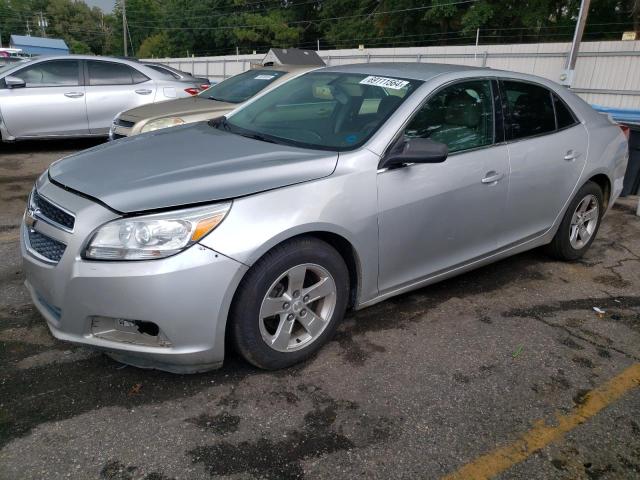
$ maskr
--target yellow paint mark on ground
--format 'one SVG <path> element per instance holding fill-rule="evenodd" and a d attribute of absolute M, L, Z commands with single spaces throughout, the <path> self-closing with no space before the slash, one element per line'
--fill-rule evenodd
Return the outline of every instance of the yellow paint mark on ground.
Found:
<path fill-rule="evenodd" d="M 634 364 L 603 385 L 591 391 L 584 397 L 584 401 L 569 414 L 556 413 L 556 425 L 548 425 L 542 420 L 535 422 L 534 427 L 512 443 L 479 457 L 442 480 L 476 480 L 489 479 L 525 460 L 534 453 L 556 440 L 566 433 L 580 425 L 609 405 L 617 400 L 630 390 L 640 385 L 640 364 Z"/>

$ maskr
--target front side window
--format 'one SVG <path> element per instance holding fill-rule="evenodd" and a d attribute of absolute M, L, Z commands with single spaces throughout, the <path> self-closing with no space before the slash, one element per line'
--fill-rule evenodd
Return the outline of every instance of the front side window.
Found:
<path fill-rule="evenodd" d="M 294 79 L 266 94 L 239 111 L 222 124 L 231 131 L 249 136 L 259 135 L 268 141 L 287 143 L 304 147 L 331 150 L 352 150 L 364 144 L 385 121 L 422 82 L 417 80 L 382 77 L 360 74 L 329 72 L 312 72 Z"/>
<path fill-rule="evenodd" d="M 200 97 L 223 102 L 234 103 L 240 103 L 245 101 L 254 96 L 272 83 L 277 79 L 288 73 L 283 71 L 257 69 L 252 70 L 236 75 L 217 84 L 199 94 Z"/>
<path fill-rule="evenodd" d="M 108 85 L 129 85 L 146 81 L 147 77 L 127 65 L 112 62 L 92 61 L 88 61 L 89 85 L 93 86 Z"/>
<path fill-rule="evenodd" d="M 494 141 L 494 115 L 491 84 L 489 80 L 473 80 L 475 81 L 461 82 L 444 88 L 427 101 L 405 129 L 405 137 L 410 138 L 415 137 L 428 138 L 447 145 L 450 153 L 491 145 Z"/>
<path fill-rule="evenodd" d="M 79 62 L 74 60 L 57 60 L 55 61 L 41 62 L 27 67 L 12 75 L 25 81 L 26 87 L 47 87 L 70 86 L 79 86 Z"/>
<path fill-rule="evenodd" d="M 510 139 L 517 139 L 529 137 L 555 131 L 556 127 L 551 92 L 545 88 L 534 84 L 512 81 L 503 81 L 503 88 L 507 103 L 510 117 L 509 123 Z"/>

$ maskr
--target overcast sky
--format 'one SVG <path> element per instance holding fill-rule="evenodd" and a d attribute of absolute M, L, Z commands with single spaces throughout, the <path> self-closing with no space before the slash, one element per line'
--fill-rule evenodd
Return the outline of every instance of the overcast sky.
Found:
<path fill-rule="evenodd" d="M 114 6 L 115 0 L 84 0 L 89 6 L 94 7 L 92 6 L 97 6 L 99 7 L 106 12 L 110 12 L 112 11 Z"/>

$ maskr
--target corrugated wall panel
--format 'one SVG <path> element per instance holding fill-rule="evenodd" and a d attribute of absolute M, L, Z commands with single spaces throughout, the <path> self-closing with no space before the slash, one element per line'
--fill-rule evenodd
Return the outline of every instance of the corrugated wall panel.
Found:
<path fill-rule="evenodd" d="M 326 59 L 328 65 L 339 65 L 351 63 L 374 62 L 423 62 L 486 66 L 497 69 L 529 73 L 557 81 L 563 71 L 566 55 L 570 48 L 570 43 L 542 43 L 536 44 L 444 46 L 422 47 L 372 48 L 363 50 L 353 49 L 320 51 L 321 56 Z M 616 108 L 640 108 L 640 41 L 582 42 L 576 65 L 574 88 L 598 91 L 581 95 L 589 102 Z M 219 81 L 248 69 L 251 62 L 259 63 L 265 54 L 248 55 L 166 59 L 153 59 L 158 62 L 166 63 L 176 68 Z M 632 94 L 621 94 L 617 91 L 627 91 Z"/>

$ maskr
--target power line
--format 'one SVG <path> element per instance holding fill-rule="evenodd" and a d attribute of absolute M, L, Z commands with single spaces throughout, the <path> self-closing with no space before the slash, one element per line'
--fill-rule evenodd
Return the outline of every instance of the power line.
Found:
<path fill-rule="evenodd" d="M 316 23 L 339 20 L 354 18 L 370 17 L 388 14 L 403 13 L 414 11 L 431 9 L 438 7 L 451 6 L 474 3 L 479 0 L 462 0 L 455 2 L 425 6 L 393 10 L 389 10 L 380 12 L 372 12 L 368 14 L 362 14 L 341 16 L 317 19 L 313 20 L 301 20 L 281 23 L 288 26 L 307 23 L 311 22 Z M 239 28 L 263 28 L 267 25 L 235 25 L 233 26 L 201 27 L 163 27 L 164 30 L 178 31 L 189 30 L 206 30 L 210 31 L 219 30 L 225 30 Z M 129 25 L 135 25 L 132 21 Z"/>

